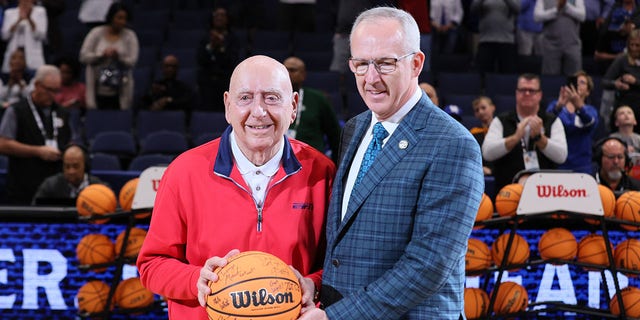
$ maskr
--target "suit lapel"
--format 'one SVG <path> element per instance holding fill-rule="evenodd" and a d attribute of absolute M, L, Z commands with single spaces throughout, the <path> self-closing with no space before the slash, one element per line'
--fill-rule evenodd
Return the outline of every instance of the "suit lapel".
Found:
<path fill-rule="evenodd" d="M 407 115 L 401 122 L 382 149 L 376 158 L 374 163 L 357 187 L 353 189 L 344 219 L 338 225 L 338 234 L 340 235 L 344 229 L 354 217 L 355 214 L 362 205 L 366 199 L 381 182 L 396 166 L 403 158 L 407 154 L 417 145 L 419 139 L 416 131 L 421 129 L 420 123 L 425 123 L 424 118 L 428 112 L 425 108 L 426 101 L 423 97 L 419 102 Z M 356 132 L 349 147 L 344 159 L 349 159 L 349 162 L 343 164 L 342 168 L 341 185 L 343 191 L 347 171 L 352 161 L 358 146 L 371 120 L 368 117 L 367 122 L 359 121 L 356 127 Z"/>

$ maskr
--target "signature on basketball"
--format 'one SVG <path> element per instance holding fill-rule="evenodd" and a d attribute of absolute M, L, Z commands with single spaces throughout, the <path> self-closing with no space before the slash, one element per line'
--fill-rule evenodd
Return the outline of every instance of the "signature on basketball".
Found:
<path fill-rule="evenodd" d="M 221 281 L 224 283 L 229 283 L 234 281 L 238 278 L 242 278 L 253 273 L 255 271 L 255 267 L 248 270 L 240 270 L 238 265 L 228 265 L 227 266 L 224 273 L 222 274 L 218 274 L 220 278 L 219 281 Z"/>

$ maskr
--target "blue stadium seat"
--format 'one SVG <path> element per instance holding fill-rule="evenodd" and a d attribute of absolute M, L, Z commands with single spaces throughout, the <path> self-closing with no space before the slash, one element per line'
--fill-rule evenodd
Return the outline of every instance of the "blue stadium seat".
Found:
<path fill-rule="evenodd" d="M 320 71 L 308 70 L 306 78 L 303 86 L 308 86 L 308 87 L 324 91 L 328 93 L 339 92 L 341 91 L 341 78 L 339 73 L 332 71 Z"/>
<path fill-rule="evenodd" d="M 131 133 L 120 131 L 105 131 L 96 135 L 90 146 L 89 150 L 91 154 L 100 153 L 110 154 L 118 156 L 120 159 L 129 158 L 137 154 L 137 149 L 134 137 Z"/>
<path fill-rule="evenodd" d="M 485 91 L 485 95 L 492 97 L 498 95 L 515 95 L 518 79 L 519 74 L 505 74 L 489 73 L 485 75 L 484 83 Z"/>
<path fill-rule="evenodd" d="M 226 120 L 225 115 L 223 112 L 194 111 L 192 114 L 189 127 L 189 133 L 193 145 L 200 145 L 195 141 L 204 135 L 209 135 L 212 139 L 220 136 L 229 125 Z"/>
<path fill-rule="evenodd" d="M 454 94 L 458 94 L 479 95 L 481 92 L 481 78 L 479 74 L 474 72 L 470 73 L 465 73 L 439 72 L 437 79 L 437 88 L 439 95 Z"/>
<path fill-rule="evenodd" d="M 181 47 L 177 48 L 167 47 L 166 46 L 161 49 L 160 59 L 170 54 L 175 55 L 180 63 L 180 66 L 184 68 L 197 67 L 197 43 L 192 47 Z"/>
<path fill-rule="evenodd" d="M 162 154 L 176 156 L 188 149 L 188 142 L 186 136 L 182 133 L 171 131 L 160 131 L 156 132 L 153 132 L 149 134 L 141 141 L 139 154 Z"/>
<path fill-rule="evenodd" d="M 332 61 L 332 52 L 314 51 L 298 51 L 295 55 L 304 61 L 307 71 L 328 71 Z"/>
<path fill-rule="evenodd" d="M 122 170 L 120 161 L 118 156 L 112 154 L 100 153 L 95 153 L 91 155 L 91 170 L 97 170 L 101 171 L 108 170 L 115 171 Z"/>
<path fill-rule="evenodd" d="M 162 10 L 146 11 L 142 14 L 140 14 L 131 21 L 132 29 L 136 31 L 154 29 L 162 28 L 164 29 L 168 24 L 170 20 L 170 12 L 168 7 L 166 10 Z"/>
<path fill-rule="evenodd" d="M 291 34 L 286 31 L 262 30 L 258 30 L 253 33 L 251 44 L 253 51 L 270 50 L 284 50 L 290 53 L 291 41 Z"/>
<path fill-rule="evenodd" d="M 317 52 L 321 52 L 326 53 L 331 57 L 333 50 L 333 38 L 334 32 L 298 32 L 294 34 L 293 41 L 293 52 L 297 55 L 301 52 L 308 51 Z"/>
<path fill-rule="evenodd" d="M 133 115 L 131 110 L 110 110 L 88 109 L 85 115 L 84 131 L 85 140 L 90 144 L 98 133 L 109 131 L 120 131 L 130 133 L 132 132 L 133 124 Z"/>
<path fill-rule="evenodd" d="M 181 29 L 170 29 L 168 35 L 167 40 L 164 45 L 167 48 L 196 48 L 203 40 L 208 39 L 208 33 L 206 28 L 199 29 L 189 29 L 185 30 Z"/>
<path fill-rule="evenodd" d="M 496 107 L 495 113 L 495 117 L 505 112 L 514 111 L 516 107 L 516 103 L 515 94 L 510 94 L 512 95 L 497 95 L 493 97 L 492 98 L 493 101 Z"/>
<path fill-rule="evenodd" d="M 472 104 L 473 100 L 477 97 L 477 95 L 455 94 L 443 94 L 441 99 L 441 103 L 440 103 L 443 107 L 447 105 L 456 105 L 460 108 L 462 112 L 462 116 L 473 115 L 473 111 Z"/>
<path fill-rule="evenodd" d="M 148 168 L 154 166 L 161 166 L 168 165 L 173 160 L 173 156 L 154 154 L 148 154 L 144 155 L 139 155 L 133 158 L 130 163 L 128 167 L 128 171 L 143 171 Z"/>
<path fill-rule="evenodd" d="M 186 116 L 184 111 L 153 111 L 141 110 L 137 115 L 135 127 L 138 141 L 143 141 L 151 132 L 166 131 L 172 131 L 185 134 L 186 130 Z"/>
<path fill-rule="evenodd" d="M 171 29 L 192 30 L 208 30 L 208 26 L 211 20 L 211 10 L 195 9 L 193 10 L 178 10 L 173 12 L 173 17 L 171 27 Z"/>
<path fill-rule="evenodd" d="M 136 35 L 137 35 L 140 47 L 149 46 L 158 46 L 164 42 L 164 33 L 162 29 L 146 29 L 142 30 L 136 31 Z"/>

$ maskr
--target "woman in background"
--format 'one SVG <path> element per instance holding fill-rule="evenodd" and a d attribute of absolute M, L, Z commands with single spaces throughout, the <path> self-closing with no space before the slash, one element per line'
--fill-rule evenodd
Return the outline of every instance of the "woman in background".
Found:
<path fill-rule="evenodd" d="M 138 60 L 139 46 L 137 37 L 134 31 L 126 27 L 127 23 L 132 19 L 129 9 L 121 3 L 117 2 L 111 5 L 107 14 L 105 24 L 92 29 L 85 38 L 80 51 L 80 61 L 86 65 L 86 108 L 113 109 L 128 109 L 132 105 L 134 84 L 132 70 Z M 107 77 L 109 73 L 115 74 L 113 78 Z"/>

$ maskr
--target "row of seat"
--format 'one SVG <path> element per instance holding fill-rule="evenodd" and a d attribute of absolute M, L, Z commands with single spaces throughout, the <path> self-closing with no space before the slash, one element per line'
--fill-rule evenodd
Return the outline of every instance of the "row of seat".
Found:
<path fill-rule="evenodd" d="M 496 105 L 497 112 L 512 110 L 515 106 L 515 92 L 517 85 L 518 74 L 486 74 L 483 78 L 479 73 L 471 72 L 462 73 L 460 72 L 439 72 L 433 82 L 438 91 L 442 105 L 453 104 L 457 105 L 462 109 L 464 114 L 473 114 L 471 106 L 471 102 L 480 95 L 485 95 L 491 97 Z M 541 87 L 543 94 L 543 103 L 542 107 L 546 107 L 546 103 L 558 98 L 560 87 L 566 85 L 566 77 L 561 75 L 541 75 Z M 592 76 L 594 87 L 590 94 L 589 103 L 599 109 L 602 93 L 601 80 L 601 76 Z"/>

